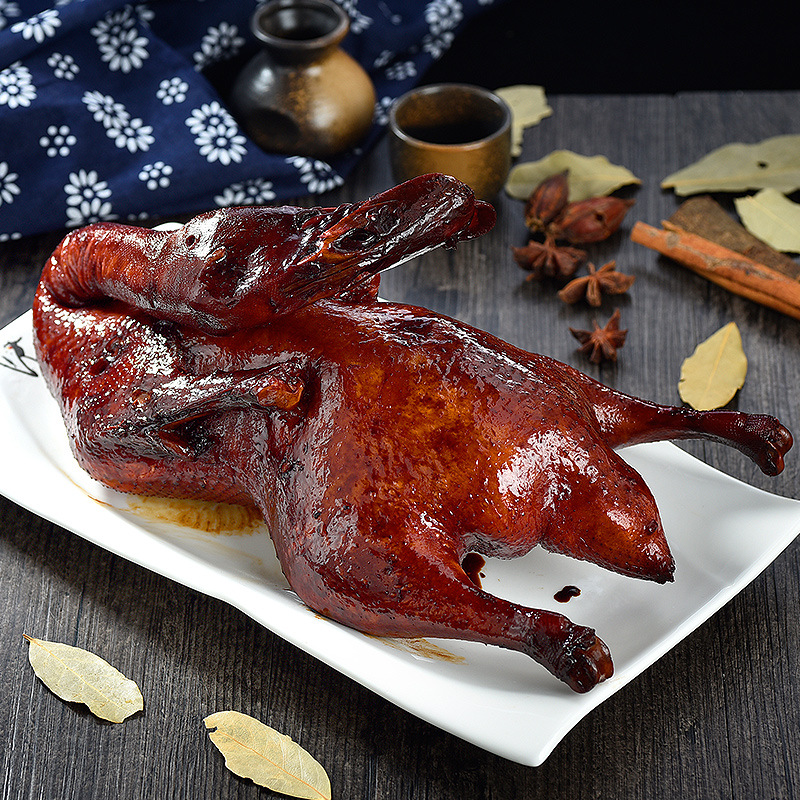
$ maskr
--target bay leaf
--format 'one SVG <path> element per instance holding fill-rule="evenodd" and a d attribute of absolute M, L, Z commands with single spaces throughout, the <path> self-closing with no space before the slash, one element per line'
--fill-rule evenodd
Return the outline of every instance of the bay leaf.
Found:
<path fill-rule="evenodd" d="M 136 683 L 126 677 L 102 658 L 86 650 L 65 644 L 37 639 L 26 635 L 29 645 L 29 660 L 36 675 L 51 691 L 63 700 L 85 704 L 94 715 L 104 720 L 119 723 L 143 708 L 143 697 Z"/>
<path fill-rule="evenodd" d="M 290 796 L 312 800 L 331 799 L 330 781 L 324 769 L 313 757 L 290 738 L 248 715 L 229 710 L 212 714 L 204 719 L 211 740 L 224 756 L 226 767 L 238 776 L 249 779 L 259 785 Z"/>
<path fill-rule="evenodd" d="M 568 170 L 569 203 L 598 196 L 604 196 L 625 185 L 641 183 L 640 179 L 625 167 L 612 164 L 607 157 L 600 155 L 586 156 L 567 150 L 556 150 L 537 161 L 520 163 L 512 169 L 506 184 L 506 192 L 514 198 L 526 200 L 534 189 L 544 180 L 560 172 Z"/>
<path fill-rule="evenodd" d="M 771 188 L 784 193 L 791 193 L 800 187 L 800 134 L 788 134 L 769 138 L 756 143 L 732 143 L 713 150 L 697 161 L 673 173 L 662 181 L 661 188 L 673 188 L 676 194 L 683 196 L 704 192 L 738 192 Z"/>
<path fill-rule="evenodd" d="M 750 233 L 777 250 L 790 253 L 800 253 L 800 205 L 791 201 L 783 194 L 775 189 L 767 188 L 754 195 L 734 199 L 735 206 L 743 224 Z"/>
<path fill-rule="evenodd" d="M 682 365 L 679 386 L 679 393 L 682 400 L 697 410 L 709 410 L 723 407 L 731 400 L 744 383 L 747 370 L 747 360 L 743 350 L 740 332 L 735 323 L 730 322 L 696 347 L 692 355 L 685 359 Z"/>
<path fill-rule="evenodd" d="M 495 94 L 505 101 L 511 110 L 512 116 L 512 156 L 516 157 L 522 152 L 522 146 L 523 132 L 525 128 L 538 124 L 541 120 L 551 115 L 552 109 L 547 102 L 543 86 L 534 85 L 512 85 L 495 90 Z"/>

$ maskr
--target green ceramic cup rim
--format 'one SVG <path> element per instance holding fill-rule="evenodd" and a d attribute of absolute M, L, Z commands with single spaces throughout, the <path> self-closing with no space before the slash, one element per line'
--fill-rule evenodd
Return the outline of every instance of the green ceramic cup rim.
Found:
<path fill-rule="evenodd" d="M 339 43 L 349 31 L 349 18 L 342 8 L 330 0 L 272 0 L 256 10 L 251 19 L 251 29 L 256 39 L 265 44 L 275 46 L 285 50 L 293 50 L 298 52 L 317 51 Z M 305 38 L 293 38 L 274 34 L 262 28 L 262 20 L 282 10 L 299 8 L 319 11 L 329 15 L 333 26 L 331 30 L 317 37 Z"/>
<path fill-rule="evenodd" d="M 478 148 L 490 141 L 494 140 L 507 134 L 511 127 L 512 117 L 511 109 L 505 101 L 493 92 L 477 85 L 460 83 L 439 83 L 412 89 L 395 100 L 389 111 L 389 126 L 393 135 L 405 142 L 431 150 L 440 149 L 444 151 L 451 151 Z M 420 139 L 409 134 L 397 120 L 397 112 L 410 100 L 426 95 L 457 93 L 468 94 L 489 102 L 501 112 L 502 116 L 497 126 L 492 132 L 481 138 L 460 142 L 443 144 Z"/>

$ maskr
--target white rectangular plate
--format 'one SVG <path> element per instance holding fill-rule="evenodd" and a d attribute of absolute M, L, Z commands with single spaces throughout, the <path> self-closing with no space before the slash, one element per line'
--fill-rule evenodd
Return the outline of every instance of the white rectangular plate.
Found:
<path fill-rule="evenodd" d="M 185 585 L 228 602 L 269 629 L 406 710 L 485 749 L 522 764 L 539 766 L 580 718 L 634 678 L 708 618 L 760 573 L 800 533 L 800 502 L 771 495 L 718 472 L 670 444 L 641 445 L 624 451 L 626 459 L 643 475 L 657 500 L 677 565 L 675 583 L 665 586 L 638 581 L 537 549 L 523 559 L 487 562 L 483 584 L 489 592 L 533 606 L 563 612 L 576 622 L 594 627 L 609 646 L 615 660 L 616 676 L 584 695 L 575 694 L 524 655 L 472 643 L 390 641 L 367 636 L 326 620 L 309 610 L 287 586 L 266 531 L 208 533 L 161 519 L 136 498 L 108 490 L 81 471 L 71 455 L 58 409 L 41 379 L 31 343 L 30 312 L 0 331 L 0 430 L 4 458 L 0 459 L 0 492 L 18 504 L 108 550 Z M 565 605 L 554 601 L 554 594 L 566 585 L 577 585 L 582 593 Z"/>

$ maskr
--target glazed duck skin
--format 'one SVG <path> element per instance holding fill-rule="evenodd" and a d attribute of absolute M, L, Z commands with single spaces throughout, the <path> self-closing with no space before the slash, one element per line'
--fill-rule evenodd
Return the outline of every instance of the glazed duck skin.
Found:
<path fill-rule="evenodd" d="M 641 478 L 613 449 L 634 442 L 697 436 L 724 441 L 746 452 L 770 475 L 779 472 L 792 438 L 774 418 L 733 412 L 703 412 L 660 406 L 623 395 L 552 359 L 519 350 L 490 335 L 423 309 L 375 301 L 374 286 L 317 300 L 258 325 L 221 335 L 176 321 L 164 321 L 148 296 L 146 311 L 115 301 L 71 307 L 63 303 L 53 271 L 46 268 L 34 307 L 37 348 L 48 383 L 60 403 L 76 457 L 93 476 L 122 491 L 255 503 L 264 515 L 289 584 L 312 609 L 343 623 L 376 635 L 452 637 L 494 644 L 528 653 L 576 691 L 585 691 L 613 674 L 610 653 L 592 629 L 573 624 L 562 615 L 500 600 L 481 589 L 462 565 L 468 552 L 507 558 L 523 555 L 537 544 L 636 577 L 670 581 L 674 567 L 654 499 Z"/>
<path fill-rule="evenodd" d="M 496 213 L 490 204 L 477 201 L 466 186 L 440 175 L 424 175 L 360 203 L 331 208 L 245 207 L 223 209 L 200 215 L 176 231 L 152 230 L 114 223 L 98 223 L 68 234 L 52 255 L 42 276 L 52 294 L 64 305 L 80 308 L 113 298 L 158 317 L 220 334 L 263 324 L 322 298 L 348 294 L 374 275 L 439 246 L 455 246 L 457 242 L 482 235 L 493 227 Z"/>

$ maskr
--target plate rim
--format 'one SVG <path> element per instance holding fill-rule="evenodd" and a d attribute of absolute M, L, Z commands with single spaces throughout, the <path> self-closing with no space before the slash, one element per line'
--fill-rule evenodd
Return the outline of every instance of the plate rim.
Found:
<path fill-rule="evenodd" d="M 224 570 L 163 541 L 151 540 L 149 551 L 173 558 L 144 558 L 124 545 L 131 537 L 119 537 L 120 546 L 97 536 L 92 529 L 76 524 L 70 514 L 59 514 L 32 501 L 24 491 L 9 491 L 9 469 L 0 460 L 0 494 L 31 512 L 112 553 L 160 575 L 229 604 L 274 633 L 401 708 L 450 733 L 498 755 L 526 766 L 540 766 L 579 721 L 661 658 L 746 587 L 783 552 L 800 533 L 800 501 L 772 493 L 725 474 L 669 442 L 634 445 L 624 451 L 668 464 L 690 464 L 710 477 L 767 498 L 778 506 L 793 510 L 792 523 L 732 582 L 728 583 L 666 635 L 640 653 L 625 670 L 581 696 L 557 684 L 551 696 L 561 698 L 564 714 L 533 744 L 517 734 L 502 742 L 451 723 L 432 711 L 451 679 L 436 670 L 427 670 L 427 679 L 414 699 L 399 698 L 379 680 L 364 674 L 363 664 L 372 665 L 380 674 L 389 666 L 410 678 L 418 677 L 419 665 L 395 658 L 395 651 L 388 647 L 376 648 L 374 638 L 316 615 L 288 588 L 274 599 L 292 622 L 281 625 L 253 608 L 255 598 L 263 603 L 263 591 L 239 582 Z M 17 413 L 6 390 L 8 383 L 4 370 L 0 373 L 0 435 L 9 435 L 8 411 Z M 91 524 L 106 517 L 109 511 L 87 492 L 80 506 Z M 0 329 L 4 335 L 11 331 L 15 336 L 24 325 L 30 337 L 33 313 L 29 310 Z M 115 514 L 119 524 L 134 532 L 133 541 L 140 541 L 142 532 L 152 535 L 120 514 Z M 329 647 L 346 642 L 348 653 L 331 654 Z M 53 408 L 60 419 L 57 403 L 44 388 Z M 175 569 L 176 558 L 180 566 L 192 569 Z"/>

